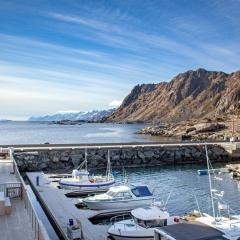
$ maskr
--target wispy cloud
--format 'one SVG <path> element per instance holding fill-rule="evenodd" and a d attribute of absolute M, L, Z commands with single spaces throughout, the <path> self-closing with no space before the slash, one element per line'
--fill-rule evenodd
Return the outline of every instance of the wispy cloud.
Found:
<path fill-rule="evenodd" d="M 109 31 L 112 27 L 112 25 L 99 21 L 91 19 L 89 19 L 81 17 L 65 15 L 60 13 L 51 12 L 47 14 L 53 18 L 63 21 L 71 23 L 78 24 L 95 29 L 103 31 Z"/>
<path fill-rule="evenodd" d="M 240 19 L 238 12 L 239 6 L 239 1 L 229 0 L 231 4 L 227 4 L 225 0 L 197 1 L 191 4 L 181 3 L 177 0 L 169 1 L 134 1 L 85 1 L 83 5 L 78 2 L 64 1 L 56 5 L 39 3 L 35 5 L 28 5 L 26 9 L 18 3 L 2 3 L 0 7 L 1 11 L 0 22 L 0 85 L 0 107 L 5 115 L 23 115 L 42 114 L 56 112 L 60 109 L 79 109 L 83 110 L 105 108 L 115 105 L 119 105 L 122 99 L 126 96 L 133 86 L 139 83 L 149 83 L 169 80 L 178 73 L 190 69 L 201 67 L 213 70 L 219 70 L 230 72 L 239 69 L 240 53 L 240 28 L 238 23 Z M 20 108 L 20 99 L 25 103 Z M 8 106 L 3 103 L 8 101 Z M 19 109 L 26 113 L 21 113 Z"/>
<path fill-rule="evenodd" d="M 226 57 L 235 61 L 239 59 L 239 54 L 233 54 L 229 55 L 230 51 L 226 46 L 225 49 L 225 55 L 222 47 L 215 44 L 213 48 L 209 47 L 213 44 L 204 42 L 204 43 L 200 40 L 195 39 L 193 34 L 190 38 L 188 33 L 189 29 L 197 36 L 203 35 L 208 28 L 213 34 L 214 30 L 217 36 L 218 36 L 212 23 L 205 20 L 205 23 L 200 24 L 194 24 L 198 19 L 193 17 L 189 19 L 185 17 L 177 17 L 171 20 L 171 24 L 169 26 L 182 37 L 178 40 L 174 37 L 171 38 L 161 34 L 156 34 L 146 33 L 142 31 L 134 30 L 134 31 L 125 27 L 117 27 L 113 24 L 107 24 L 99 20 L 87 20 L 81 17 L 65 15 L 56 13 L 51 13 L 50 16 L 62 21 L 66 21 L 70 23 L 79 24 L 84 24 L 99 31 L 94 33 L 98 38 L 90 37 L 94 41 L 99 41 L 99 39 L 103 40 L 105 44 L 112 46 L 124 48 L 137 54 L 140 52 L 149 54 L 153 54 L 157 50 L 160 54 L 162 53 L 171 58 L 187 58 L 188 61 L 193 60 L 200 66 L 210 66 L 217 69 L 222 68 L 225 70 L 230 69 L 232 62 L 228 63 Z M 218 57 L 214 56 L 218 47 L 220 55 L 224 60 L 224 61 Z M 189 37 L 189 41 L 182 41 L 181 39 L 184 34 Z M 236 69 L 236 66 L 232 67 Z M 209 48 L 206 47 L 207 44 Z M 215 50 L 213 54 L 213 49 Z"/>
<path fill-rule="evenodd" d="M 111 107 L 119 107 L 121 105 L 122 101 L 123 100 L 114 100 L 110 102 L 109 105 Z"/>

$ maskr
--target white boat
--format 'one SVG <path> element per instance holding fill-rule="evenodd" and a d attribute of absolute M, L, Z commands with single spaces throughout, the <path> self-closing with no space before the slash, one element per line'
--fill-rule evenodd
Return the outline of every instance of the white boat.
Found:
<path fill-rule="evenodd" d="M 240 215 L 231 215 L 230 212 L 231 210 L 229 206 L 223 202 L 222 198 L 224 194 L 224 192 L 212 188 L 211 176 L 209 174 L 209 180 L 211 200 L 212 210 L 212 216 L 208 214 L 204 213 L 196 212 L 197 214 L 190 215 L 190 222 L 179 224 L 179 226 L 174 226 L 164 227 L 160 229 L 155 229 L 155 240 L 200 240 L 204 239 L 215 240 L 240 240 Z M 208 155 L 207 151 L 207 147 L 205 146 L 208 170 L 209 172 L 211 164 Z M 224 211 L 227 216 L 223 215 Z M 177 232 L 182 233 L 180 234 L 176 234 Z"/>
<path fill-rule="evenodd" d="M 125 185 L 111 187 L 107 193 L 97 195 L 85 198 L 81 201 L 90 209 L 96 210 L 115 209 L 133 209 L 137 207 L 149 205 L 154 201 L 154 198 L 152 193 L 146 185 L 133 185 L 129 186 Z"/>
<path fill-rule="evenodd" d="M 87 169 L 87 152 L 85 149 L 85 159 L 82 163 L 78 168 L 73 170 L 72 173 L 71 177 L 69 177 L 63 178 L 59 180 L 59 184 L 62 188 L 74 190 L 87 191 L 101 190 L 105 190 L 107 191 L 115 182 L 115 180 L 112 174 L 110 159 L 110 154 L 108 150 L 108 161 L 106 175 L 104 176 L 100 175 L 96 176 L 92 175 L 91 177 Z"/>
<path fill-rule="evenodd" d="M 229 218 L 230 217 L 223 217 L 220 219 L 216 219 L 209 215 L 205 213 L 201 215 L 203 216 L 197 218 L 193 221 L 188 222 L 179 224 L 179 226 L 170 226 L 157 229 L 154 230 L 154 240 L 200 240 L 204 239 L 215 240 L 240 240 L 240 222 L 238 216 Z M 182 234 L 175 234 L 180 233 Z"/>
<path fill-rule="evenodd" d="M 197 218 L 196 221 L 204 224 L 214 228 L 222 232 L 223 234 L 222 236 L 230 240 L 240 240 L 240 220 L 239 216 L 233 216 L 233 215 L 229 217 L 222 217 L 218 219 L 215 218 L 207 214 L 204 214 L 204 216 Z"/>
<path fill-rule="evenodd" d="M 157 227 L 161 227 L 165 226 L 179 223 L 179 216 L 170 216 L 168 212 L 162 209 L 158 206 L 153 205 L 149 207 L 138 208 L 131 211 L 131 219 L 123 220 L 118 222 L 115 220 L 122 216 L 117 216 L 112 219 L 110 228 L 108 230 L 109 235 L 108 239 L 115 240 L 130 240 L 128 239 L 135 240 L 154 240 L 154 229 Z"/>
<path fill-rule="evenodd" d="M 172 225 L 164 227 L 154 229 L 154 240 L 226 240 L 228 239 L 223 236 L 224 234 L 220 231 L 207 225 L 196 222 L 193 222 L 189 223 L 181 223 L 177 225 Z"/>

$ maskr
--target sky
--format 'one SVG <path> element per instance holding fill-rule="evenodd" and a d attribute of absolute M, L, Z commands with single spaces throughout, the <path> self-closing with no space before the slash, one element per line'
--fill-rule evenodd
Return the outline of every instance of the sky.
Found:
<path fill-rule="evenodd" d="M 169 80 L 179 73 L 192 69 L 202 68 L 230 72 L 239 70 L 240 54 L 240 0 L 109 0 L 0 0 L 0 118 L 5 119 L 23 120 L 33 115 L 42 115 L 55 113 L 61 111 L 85 111 L 95 109 L 100 110 L 118 106 L 135 85 L 145 83 L 156 83 Z"/>

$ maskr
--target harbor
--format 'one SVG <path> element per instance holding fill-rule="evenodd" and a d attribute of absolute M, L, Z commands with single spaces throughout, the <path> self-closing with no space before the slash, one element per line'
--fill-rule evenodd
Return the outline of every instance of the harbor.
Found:
<path fill-rule="evenodd" d="M 0 240 L 240 240 L 240 71 L 239 67 L 240 53 L 239 49 L 240 29 L 240 0 L 218 0 L 182 1 L 176 0 L 126 1 L 86 0 L 81 1 L 11 0 L 1 1 L 0 8 L 0 156 Z"/>
<path fill-rule="evenodd" d="M 90 151 L 95 149 L 107 151 L 107 157 L 104 168 L 111 170 L 111 166 L 107 167 L 107 162 L 113 163 L 111 152 L 117 149 L 142 149 L 157 148 L 164 152 L 164 147 L 171 147 L 176 148 L 197 146 L 203 149 L 207 146 L 210 149 L 215 146 L 219 146 L 224 149 L 226 143 L 226 152 L 231 156 L 231 150 L 234 149 L 234 159 L 237 159 L 236 154 L 238 147 L 238 143 L 215 142 L 201 143 L 184 142 L 186 143 L 178 143 L 128 144 L 81 145 L 41 146 L 22 146 L 2 147 L 0 152 L 4 153 L 1 160 L 2 171 L 7 172 L 2 176 L 2 180 L 9 189 L 9 181 L 19 183 L 21 191 L 19 209 L 13 208 L 20 215 L 28 214 L 28 209 L 30 204 L 24 202 L 32 201 L 27 192 L 29 187 L 31 188 L 44 213 L 59 239 L 76 239 L 99 240 L 107 238 L 111 221 L 121 220 L 122 216 L 131 216 L 131 211 L 138 206 L 122 208 L 118 209 L 113 207 L 108 209 L 96 210 L 87 208 L 81 202 L 89 196 L 106 193 L 107 189 L 85 190 L 84 192 L 77 189 L 66 189 L 60 185 L 61 179 L 71 179 L 73 175 L 68 173 L 62 173 L 38 171 L 28 171 L 23 173 L 29 185 L 28 187 L 20 174 L 18 165 L 15 156 L 29 157 L 29 153 L 36 155 L 38 151 L 57 151 L 62 150 L 66 151 L 73 150 L 81 150 L 85 155 L 85 163 L 83 161 L 78 171 L 81 174 L 88 169 L 87 163 L 91 163 L 91 156 Z M 189 184 L 185 186 L 184 182 L 179 182 L 178 177 L 182 181 L 184 178 L 177 174 L 176 179 L 169 186 L 169 181 L 162 176 L 172 170 L 168 167 L 173 164 L 168 162 L 167 166 L 163 165 L 156 167 L 146 166 L 145 171 L 150 171 L 147 178 L 142 178 L 143 174 L 137 175 L 139 166 L 126 167 L 128 172 L 127 180 L 128 184 L 139 183 L 145 183 L 154 189 L 154 196 L 156 203 L 166 201 L 168 205 L 169 213 L 181 216 L 194 209 L 198 209 L 205 212 L 211 213 L 211 204 L 208 199 L 206 204 L 205 194 L 209 194 L 207 188 L 204 190 L 199 186 Z M 36 210 L 33 208 L 30 219 L 26 218 L 26 225 L 29 224 L 29 239 L 50 239 L 44 225 L 37 215 Z M 210 172 L 209 176 L 222 171 L 222 176 L 214 178 L 213 182 L 220 178 L 224 179 L 224 183 L 235 181 L 230 178 L 230 174 L 225 171 L 233 165 L 227 165 L 224 167 L 223 162 L 216 161 L 216 166 Z M 191 173 L 197 181 L 198 177 L 207 184 L 208 179 L 208 171 L 206 171 L 207 164 L 198 162 Z M 116 186 L 123 185 L 126 177 L 119 169 L 116 179 Z M 185 166 L 174 163 L 175 168 L 179 169 L 183 168 L 182 174 L 187 174 L 188 170 Z M 176 206 L 176 198 L 181 192 L 186 194 L 185 199 L 178 199 Z M 101 168 L 98 170 L 90 167 L 88 171 L 94 172 L 105 172 Z M 159 180 L 158 171 L 163 173 Z M 10 197 L 13 205 L 17 202 Z M 35 217 L 34 224 L 31 223 L 33 216 Z M 4 190 L 5 195 L 10 195 Z M 194 202 L 197 197 L 199 202 Z M 223 189 L 227 192 L 230 189 Z M 33 157 L 29 159 L 33 162 Z M 207 159 L 202 159 L 204 163 Z M 192 204 L 188 201 L 192 199 Z M 4 167 L 3 162 L 8 168 Z M 167 172 L 163 170 L 166 168 Z"/>

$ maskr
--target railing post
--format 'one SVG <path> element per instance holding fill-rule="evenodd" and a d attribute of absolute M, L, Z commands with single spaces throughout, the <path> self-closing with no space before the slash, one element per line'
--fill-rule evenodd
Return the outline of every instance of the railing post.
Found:
<path fill-rule="evenodd" d="M 39 227 L 40 227 L 38 222 L 37 227 L 37 240 L 39 240 Z"/>

